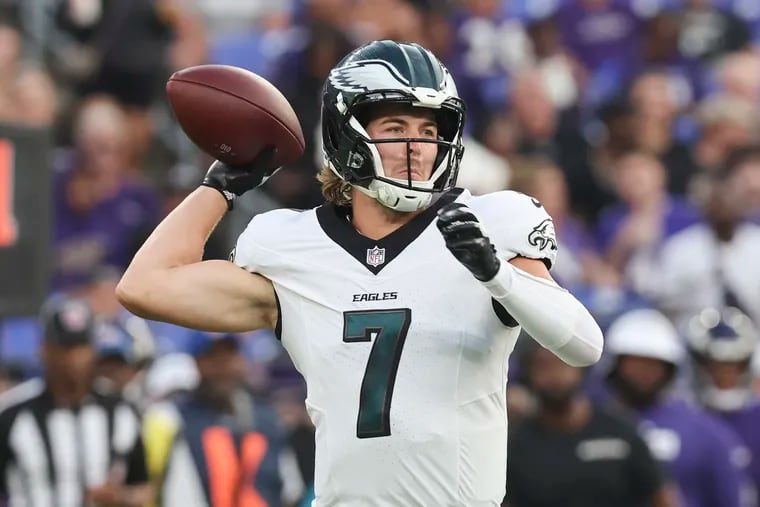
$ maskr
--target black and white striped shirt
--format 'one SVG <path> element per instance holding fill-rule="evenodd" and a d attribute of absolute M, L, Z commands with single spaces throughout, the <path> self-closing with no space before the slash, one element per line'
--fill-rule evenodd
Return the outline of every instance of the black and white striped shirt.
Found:
<path fill-rule="evenodd" d="M 36 379 L 21 384 L 0 396 L 0 506 L 5 500 L 9 506 L 40 507 L 83 507 L 86 489 L 104 484 L 110 476 L 120 475 L 125 484 L 138 484 L 148 482 L 139 416 L 133 408 L 122 399 L 93 392 L 78 410 L 56 407 L 44 381 Z"/>

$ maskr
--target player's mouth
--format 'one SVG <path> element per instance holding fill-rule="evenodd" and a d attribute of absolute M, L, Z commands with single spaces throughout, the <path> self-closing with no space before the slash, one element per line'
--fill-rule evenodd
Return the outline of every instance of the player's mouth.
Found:
<path fill-rule="evenodd" d="M 421 181 L 427 179 L 420 169 L 419 169 L 413 167 L 408 169 L 404 168 L 397 171 L 395 177 L 399 179 L 403 179 L 405 180 L 410 178 L 414 181 Z"/>

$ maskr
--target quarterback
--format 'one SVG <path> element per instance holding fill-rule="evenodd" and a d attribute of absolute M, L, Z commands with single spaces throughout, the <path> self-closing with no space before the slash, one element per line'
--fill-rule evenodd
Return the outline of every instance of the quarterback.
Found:
<path fill-rule="evenodd" d="M 272 173 L 271 153 L 260 156 L 254 170 L 214 163 L 200 186 L 159 225 L 136 255 L 116 290 L 122 304 L 138 315 L 212 332 L 273 328 L 307 383 L 307 409 L 316 428 L 315 506 L 498 506 L 505 495 L 507 428 L 505 401 L 507 362 L 521 328 L 570 365 L 587 366 L 600 359 L 603 335 L 593 318 L 577 300 L 553 281 L 549 271 L 558 252 L 552 221 L 539 202 L 526 195 L 508 191 L 476 197 L 454 186 L 461 157 L 465 111 L 449 72 L 433 54 L 417 45 L 376 40 L 353 51 L 332 70 L 323 88 L 322 107 L 324 167 L 318 176 L 327 203 L 309 211 L 277 210 L 255 216 L 239 238 L 230 261 L 200 261 L 204 242 L 236 197 L 261 183 L 262 174 Z"/>

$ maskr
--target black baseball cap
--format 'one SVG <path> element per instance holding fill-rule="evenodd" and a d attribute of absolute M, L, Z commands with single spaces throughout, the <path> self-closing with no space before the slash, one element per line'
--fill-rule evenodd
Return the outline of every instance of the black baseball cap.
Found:
<path fill-rule="evenodd" d="M 95 320 L 91 309 L 87 303 L 82 299 L 66 296 L 57 296 L 49 300 L 43 305 L 40 315 L 44 341 L 52 344 L 64 346 L 89 345 L 93 343 L 95 332 Z"/>

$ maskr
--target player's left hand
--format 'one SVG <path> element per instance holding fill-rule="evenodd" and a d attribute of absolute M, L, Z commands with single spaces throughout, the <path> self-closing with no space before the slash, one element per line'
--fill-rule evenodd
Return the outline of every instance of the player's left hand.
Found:
<path fill-rule="evenodd" d="M 488 237 L 484 234 L 479 221 L 470 208 L 460 203 L 451 203 L 439 210 L 436 224 L 444 239 L 447 247 L 460 263 L 467 267 L 476 279 L 484 282 L 492 279 L 499 270 L 500 264 L 495 248 Z"/>

